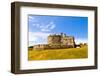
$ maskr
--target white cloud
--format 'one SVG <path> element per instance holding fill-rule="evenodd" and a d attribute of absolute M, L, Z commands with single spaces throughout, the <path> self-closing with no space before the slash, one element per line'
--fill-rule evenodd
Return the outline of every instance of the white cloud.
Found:
<path fill-rule="evenodd" d="M 29 19 L 33 19 L 34 21 L 35 18 L 31 16 L 29 16 Z"/>
<path fill-rule="evenodd" d="M 36 28 L 40 27 L 40 24 L 39 23 L 34 23 L 33 26 L 38 27 Z"/>
<path fill-rule="evenodd" d="M 50 33 L 37 32 L 29 32 L 29 46 L 35 45 L 38 44 L 46 44 L 47 42 L 47 37 Z"/>
<path fill-rule="evenodd" d="M 55 28 L 56 26 L 53 21 L 49 22 L 48 24 L 42 23 L 33 23 L 32 25 L 37 28 L 38 28 L 43 32 L 48 32 Z"/>
<path fill-rule="evenodd" d="M 75 39 L 75 43 L 77 44 L 84 43 L 88 43 L 88 40 L 86 39 L 79 38 L 81 39 Z"/>
<path fill-rule="evenodd" d="M 37 19 L 35 17 L 29 16 L 29 21 L 32 22 L 37 22 Z"/>
<path fill-rule="evenodd" d="M 40 31 L 44 32 L 48 32 L 55 28 L 56 26 L 54 22 L 52 21 L 51 21 L 47 23 L 44 21 L 42 22 L 38 21 L 40 20 L 32 16 L 29 16 L 29 23 L 30 21 L 33 26 L 34 27 L 40 29 Z"/>
<path fill-rule="evenodd" d="M 46 25 L 44 24 L 41 26 L 40 27 L 41 31 L 46 32 L 46 31 L 50 31 L 56 27 L 56 26 L 52 20 L 51 22 Z"/>

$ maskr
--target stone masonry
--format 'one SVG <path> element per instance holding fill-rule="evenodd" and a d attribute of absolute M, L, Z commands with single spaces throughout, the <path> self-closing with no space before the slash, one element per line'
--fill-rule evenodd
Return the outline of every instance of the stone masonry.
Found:
<path fill-rule="evenodd" d="M 74 37 L 70 36 L 65 36 L 67 35 L 62 33 L 60 34 L 55 34 L 49 35 L 47 41 L 48 39 L 47 43 L 48 42 L 47 44 L 43 44 L 35 45 L 33 46 L 33 50 L 41 50 L 52 49 L 56 49 L 69 48 L 74 48 L 75 46 L 75 44 Z"/>

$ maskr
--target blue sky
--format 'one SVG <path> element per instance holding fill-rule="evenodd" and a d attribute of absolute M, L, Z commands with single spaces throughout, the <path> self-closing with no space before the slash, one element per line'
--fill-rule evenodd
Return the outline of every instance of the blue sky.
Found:
<path fill-rule="evenodd" d="M 83 42 L 87 42 L 88 36 L 88 17 L 84 17 L 68 16 L 54 16 L 38 15 L 28 15 L 28 19 L 29 33 L 29 46 L 37 44 L 47 43 L 47 36 L 50 34 L 56 34 L 54 33 L 58 34 L 62 33 L 66 33 L 66 35 L 70 36 L 74 36 L 75 38 L 75 42 L 78 43 Z"/>

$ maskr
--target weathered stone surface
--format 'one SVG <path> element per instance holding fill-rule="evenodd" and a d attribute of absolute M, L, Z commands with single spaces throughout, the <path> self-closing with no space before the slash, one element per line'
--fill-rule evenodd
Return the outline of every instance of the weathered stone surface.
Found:
<path fill-rule="evenodd" d="M 48 36 L 48 44 L 52 45 L 53 44 L 58 45 L 56 44 L 61 44 L 61 36 L 59 35 L 53 35 L 55 36 L 51 35 L 53 36 Z"/>
<path fill-rule="evenodd" d="M 40 50 L 51 49 L 55 49 L 68 48 L 74 48 L 75 46 L 75 44 L 74 37 L 70 36 L 65 36 L 67 35 L 62 33 L 58 35 L 57 34 L 49 35 L 48 38 L 48 44 L 46 44 L 34 45 L 33 48 L 35 50 Z"/>
<path fill-rule="evenodd" d="M 38 45 L 34 45 L 33 49 L 36 50 L 41 50 L 50 49 L 50 48 L 48 44 L 42 44 Z"/>

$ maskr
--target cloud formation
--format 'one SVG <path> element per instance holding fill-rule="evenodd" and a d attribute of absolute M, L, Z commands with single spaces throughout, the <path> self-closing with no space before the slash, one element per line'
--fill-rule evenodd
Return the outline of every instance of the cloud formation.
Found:
<path fill-rule="evenodd" d="M 41 21 L 37 18 L 30 16 L 29 17 L 29 21 L 32 25 L 34 28 L 38 28 L 40 31 L 45 32 L 49 32 L 55 28 L 56 27 L 56 23 L 55 25 L 54 21 L 52 21 L 44 22 L 46 21 L 42 22 L 44 21 L 39 22 Z"/>
<path fill-rule="evenodd" d="M 49 22 L 48 24 L 42 23 L 33 23 L 33 27 L 35 27 L 39 29 L 40 29 L 40 31 L 44 32 L 48 32 L 54 29 L 56 26 L 53 21 Z"/>
<path fill-rule="evenodd" d="M 52 20 L 51 23 L 50 21 L 47 25 L 43 24 L 42 26 L 40 26 L 41 31 L 46 32 L 48 32 L 55 28 L 56 26 Z"/>
<path fill-rule="evenodd" d="M 35 32 L 33 31 L 29 31 L 29 46 L 32 46 L 38 44 L 43 44 L 47 43 L 47 36 L 51 33 L 47 33 L 47 32 L 51 32 L 56 26 L 56 25 L 53 20 L 49 20 L 45 22 L 46 21 L 41 21 L 41 19 L 39 19 L 39 18 L 34 16 L 33 18 L 33 16 L 29 16 L 29 22 L 31 26 L 30 28 L 32 29 L 39 30 Z"/>
<path fill-rule="evenodd" d="M 35 23 L 33 22 L 37 22 L 37 19 L 34 17 L 29 16 L 28 18 L 30 22 Z"/>
<path fill-rule="evenodd" d="M 29 46 L 30 46 L 38 44 L 46 44 L 47 42 L 47 35 L 48 37 L 50 33 L 37 32 L 29 32 Z"/>
<path fill-rule="evenodd" d="M 84 43 L 88 43 L 88 40 L 83 38 L 78 38 L 80 39 L 75 39 L 75 43 L 77 44 Z"/>

